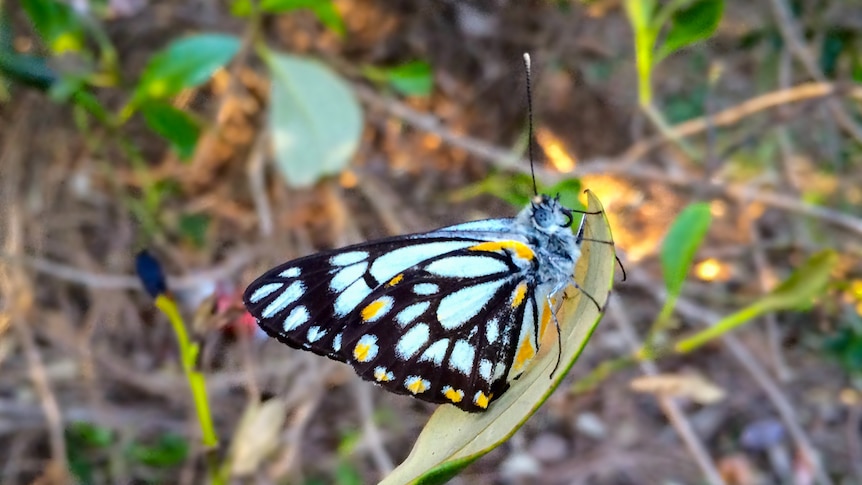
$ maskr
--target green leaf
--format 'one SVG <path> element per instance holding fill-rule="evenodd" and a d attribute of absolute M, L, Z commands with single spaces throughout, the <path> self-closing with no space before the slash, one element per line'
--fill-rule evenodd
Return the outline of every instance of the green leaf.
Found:
<path fill-rule="evenodd" d="M 168 141 L 181 159 L 186 160 L 192 156 L 201 131 L 200 123 L 188 113 L 175 107 L 168 103 L 152 100 L 142 104 L 140 108 L 148 127 Z"/>
<path fill-rule="evenodd" d="M 454 476 L 472 462 L 506 441 L 533 414 L 558 386 L 578 357 L 602 316 L 594 304 L 580 293 L 570 288 L 569 295 L 556 315 L 560 323 L 562 348 L 557 347 L 557 333 L 551 330 L 545 333 L 538 357 L 512 386 L 483 413 L 467 413 L 449 405 L 441 405 L 428 421 L 407 459 L 380 483 L 390 485 L 413 483 L 441 483 Z M 575 271 L 575 278 L 583 289 L 602 303 L 606 302 L 612 285 L 615 266 L 614 250 L 612 245 L 587 241 L 582 247 L 582 254 Z M 612 242 L 610 228 L 604 215 L 588 216 L 585 230 L 586 238 Z M 588 192 L 588 208 L 592 211 L 602 210 L 601 204 L 593 194 Z M 558 356 L 562 359 L 555 373 Z"/>
<path fill-rule="evenodd" d="M 55 54 L 63 54 L 69 52 L 78 52 L 83 49 L 85 41 L 85 32 L 82 23 L 73 9 L 68 4 L 54 0 L 22 0 L 22 5 L 28 17 L 43 40 L 51 51 Z"/>
<path fill-rule="evenodd" d="M 179 229 L 182 235 L 187 239 L 197 248 L 204 248 L 206 241 L 206 236 L 211 220 L 209 216 L 205 214 L 184 214 L 180 216 L 179 225 Z"/>
<path fill-rule="evenodd" d="M 338 173 L 346 167 L 358 148 L 363 126 L 362 111 L 349 85 L 340 77 L 326 66 L 314 60 L 265 51 L 261 54 L 270 69 L 272 77 L 270 97 L 269 123 L 273 141 L 276 164 L 288 184 L 293 187 L 309 187 L 325 176 Z"/>
<path fill-rule="evenodd" d="M 709 227 L 711 220 L 709 204 L 704 203 L 695 203 L 685 208 L 675 220 L 664 239 L 661 250 L 661 261 L 663 274 L 669 298 L 674 298 L 679 295 L 684 281 L 689 271 L 693 261 L 695 252 L 700 245 Z"/>
<path fill-rule="evenodd" d="M 178 94 L 181 90 L 199 85 L 207 81 L 215 71 L 228 63 L 240 48 L 240 40 L 233 36 L 218 34 L 200 34 L 183 38 L 173 42 L 157 54 L 153 55 L 144 69 L 135 91 L 134 97 L 139 103 L 145 99 L 166 99 Z"/>
<path fill-rule="evenodd" d="M 111 445 L 114 440 L 114 435 L 111 429 L 90 423 L 81 421 L 77 421 L 69 424 L 66 433 L 67 444 L 77 447 L 102 448 Z"/>
<path fill-rule="evenodd" d="M 185 438 L 176 434 L 168 433 L 159 437 L 158 441 L 153 445 L 146 445 L 138 443 L 133 443 L 128 451 L 131 458 L 135 461 L 145 465 L 160 468 L 166 468 L 175 466 L 181 464 L 187 457 L 189 450 L 189 445 Z"/>
<path fill-rule="evenodd" d="M 809 307 L 815 298 L 823 293 L 827 286 L 832 270 L 838 261 L 838 254 L 832 250 L 825 250 L 815 254 L 796 270 L 790 276 L 771 292 L 759 300 L 737 312 L 722 319 L 714 325 L 678 342 L 675 346 L 675 351 L 681 353 L 691 352 L 710 341 L 747 322 L 769 312 L 784 310 L 797 310 Z"/>
<path fill-rule="evenodd" d="M 697 0 L 686 8 L 677 10 L 672 14 L 671 25 L 663 44 L 658 49 L 655 62 L 657 63 L 675 51 L 699 41 L 709 38 L 715 31 L 719 24 L 722 16 L 724 5 L 724 0 Z"/>
<path fill-rule="evenodd" d="M 262 11 L 270 13 L 281 13 L 301 9 L 310 10 L 318 19 L 322 24 L 342 37 L 346 34 L 346 28 L 340 15 L 331 0 L 262 0 L 260 7 Z"/>
<path fill-rule="evenodd" d="M 384 70 L 387 82 L 397 91 L 402 94 L 409 96 L 427 96 L 431 93 L 433 86 L 433 73 L 431 67 L 427 62 L 421 61 L 414 61 Z"/>

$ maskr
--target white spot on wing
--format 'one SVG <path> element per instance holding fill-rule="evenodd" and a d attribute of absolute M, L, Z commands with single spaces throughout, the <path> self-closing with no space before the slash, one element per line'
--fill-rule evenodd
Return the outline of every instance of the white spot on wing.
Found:
<path fill-rule="evenodd" d="M 297 300 L 305 292 L 305 287 L 301 281 L 295 280 L 274 299 L 261 313 L 261 318 L 269 318 L 285 309 L 288 306 Z"/>
<path fill-rule="evenodd" d="M 284 333 L 291 332 L 308 321 L 310 316 L 306 306 L 301 305 L 294 308 L 285 319 L 283 323 L 283 327 Z"/>
<path fill-rule="evenodd" d="M 475 245 L 475 241 L 447 241 L 443 242 L 421 243 L 396 249 L 380 256 L 372 264 L 370 270 L 371 275 L 378 281 L 388 281 L 393 277 L 427 259 L 443 254 Z"/>
<path fill-rule="evenodd" d="M 449 358 L 449 363 L 452 368 L 459 371 L 465 375 L 469 375 L 473 367 L 475 355 L 475 350 L 473 346 L 465 340 L 456 340 Z"/>
<path fill-rule="evenodd" d="M 428 325 L 424 324 L 417 324 L 404 334 L 400 339 L 395 350 L 399 358 L 403 360 L 407 360 L 413 357 L 419 349 L 427 343 L 430 333 Z"/>
<path fill-rule="evenodd" d="M 422 354 L 419 359 L 419 361 L 429 361 L 438 366 L 441 364 L 444 357 L 449 346 L 449 339 L 441 339 L 430 345 Z"/>
<path fill-rule="evenodd" d="M 342 344 L 343 333 L 339 333 L 334 337 L 332 345 L 334 351 L 336 352 L 340 352 Z"/>
<path fill-rule="evenodd" d="M 334 303 L 334 309 L 336 316 L 343 317 L 354 310 L 372 291 L 368 286 L 363 279 L 359 279 L 352 284 L 339 294 Z"/>
<path fill-rule="evenodd" d="M 485 359 L 481 359 L 479 367 L 479 374 L 486 382 L 491 383 L 491 374 L 493 365 L 490 360 Z"/>
<path fill-rule="evenodd" d="M 322 329 L 318 326 L 313 326 L 308 329 L 307 336 L 307 340 L 312 343 L 315 342 L 321 338 L 326 335 L 327 331 Z"/>
<path fill-rule="evenodd" d="M 413 286 L 413 291 L 416 295 L 425 296 L 436 294 L 439 290 L 439 286 L 433 283 L 419 283 Z"/>
<path fill-rule="evenodd" d="M 280 277 L 289 278 L 295 278 L 301 275 L 301 271 L 299 267 L 292 267 L 285 270 L 280 273 L 279 274 Z"/>
<path fill-rule="evenodd" d="M 249 298 L 249 302 L 253 304 L 258 302 L 267 296 L 268 296 L 285 285 L 282 283 L 270 283 L 260 287 L 255 290 Z"/>
<path fill-rule="evenodd" d="M 403 327 L 408 325 L 424 313 L 430 307 L 430 302 L 425 301 L 413 304 L 405 308 L 398 313 L 395 318 L 398 323 Z"/>
<path fill-rule="evenodd" d="M 452 330 L 461 326 L 484 309 L 490 300 L 508 280 L 502 279 L 498 279 L 488 282 L 467 287 L 452 293 L 442 299 L 437 309 L 437 317 L 441 325 L 447 330 Z"/>
<path fill-rule="evenodd" d="M 509 267 L 504 262 L 492 257 L 482 256 L 452 256 L 454 257 L 443 258 L 435 261 L 426 266 L 425 270 L 432 274 L 443 277 L 464 278 L 473 278 L 482 277 L 509 271 Z"/>
<path fill-rule="evenodd" d="M 368 264 L 367 262 L 355 264 L 342 268 L 335 274 L 330 282 L 330 288 L 333 292 L 337 293 L 342 291 L 362 276 L 366 271 Z"/>
<path fill-rule="evenodd" d="M 499 319 L 495 318 L 486 323 L 486 338 L 489 344 L 493 344 L 497 339 L 499 335 Z"/>
<path fill-rule="evenodd" d="M 368 257 L 368 253 L 363 251 L 351 251 L 333 255 L 330 259 L 330 264 L 337 266 L 345 266 L 353 264 L 364 260 Z"/>

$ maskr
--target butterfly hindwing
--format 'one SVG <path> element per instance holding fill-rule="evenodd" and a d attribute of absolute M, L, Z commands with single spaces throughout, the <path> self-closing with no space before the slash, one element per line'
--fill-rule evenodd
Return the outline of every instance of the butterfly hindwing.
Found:
<path fill-rule="evenodd" d="M 537 287 L 532 278 L 536 257 L 525 242 L 497 238 L 507 220 L 492 220 L 460 225 L 426 234 L 375 241 L 298 259 L 267 272 L 246 290 L 244 302 L 266 332 L 289 345 L 350 363 L 362 378 L 371 380 L 396 393 L 409 394 L 426 401 L 451 403 L 467 411 L 480 411 L 506 390 L 509 380 L 519 374 L 538 350 L 540 315 L 545 303 L 536 297 Z"/>

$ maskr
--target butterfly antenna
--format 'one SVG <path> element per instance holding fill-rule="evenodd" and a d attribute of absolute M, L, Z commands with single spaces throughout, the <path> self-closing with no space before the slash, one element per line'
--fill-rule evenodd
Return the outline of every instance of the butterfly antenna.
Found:
<path fill-rule="evenodd" d="M 531 84 L 531 59 L 529 53 L 524 53 L 523 55 L 525 66 L 526 90 L 528 118 L 528 137 L 527 142 L 533 188 L 535 195 L 538 195 L 537 185 L 534 168 L 533 132 L 533 116 L 532 107 Z"/>

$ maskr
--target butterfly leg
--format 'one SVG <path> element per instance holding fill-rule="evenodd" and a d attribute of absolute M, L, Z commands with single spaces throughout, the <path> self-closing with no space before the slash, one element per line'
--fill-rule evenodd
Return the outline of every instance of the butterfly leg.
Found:
<path fill-rule="evenodd" d="M 570 277 L 569 283 L 581 293 L 591 300 L 592 302 L 597 308 L 600 313 L 604 311 L 603 307 L 597 301 L 591 294 L 583 289 L 577 282 L 574 277 Z"/>

